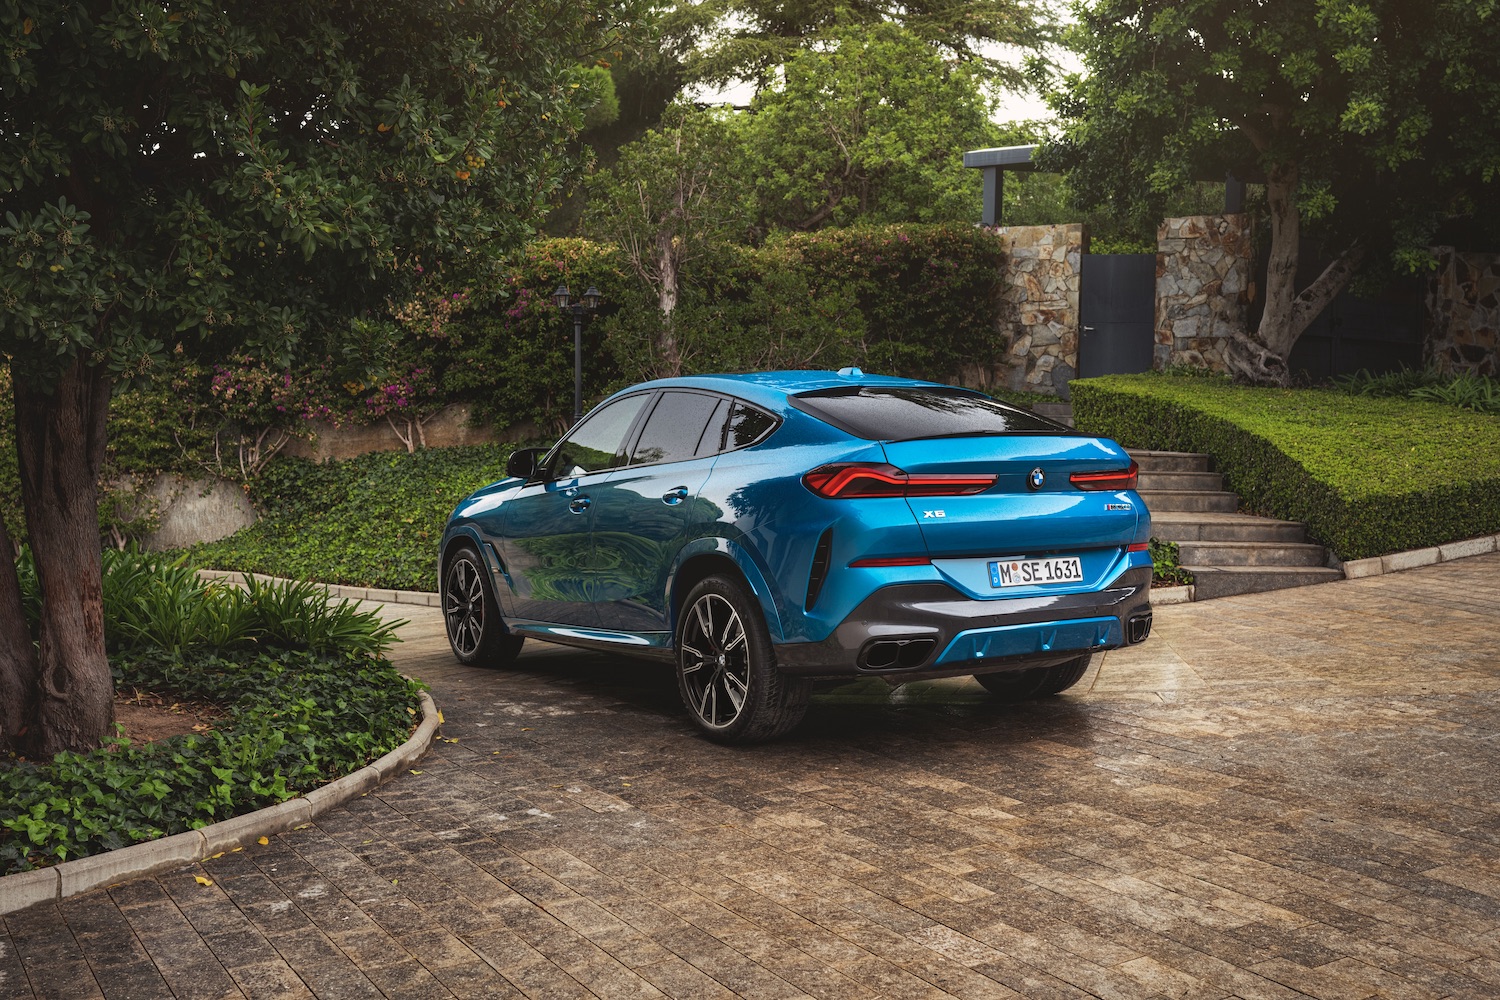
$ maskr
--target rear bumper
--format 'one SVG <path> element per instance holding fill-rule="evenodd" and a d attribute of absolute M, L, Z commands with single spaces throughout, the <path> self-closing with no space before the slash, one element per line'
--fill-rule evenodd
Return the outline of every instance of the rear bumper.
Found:
<path fill-rule="evenodd" d="M 1150 567 L 1126 570 L 1102 591 L 1004 600 L 973 600 L 944 584 L 907 584 L 880 588 L 858 606 L 823 642 L 777 644 L 775 653 L 780 670 L 791 675 L 835 677 L 865 675 L 912 679 L 983 673 L 1061 663 L 1086 653 L 1110 649 L 1143 640 L 1150 630 Z"/>

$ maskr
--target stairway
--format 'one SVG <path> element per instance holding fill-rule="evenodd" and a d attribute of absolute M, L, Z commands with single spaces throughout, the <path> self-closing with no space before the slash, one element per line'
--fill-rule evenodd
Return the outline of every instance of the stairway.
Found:
<path fill-rule="evenodd" d="M 1152 536 L 1179 545 L 1179 564 L 1194 576 L 1195 600 L 1295 587 L 1343 578 L 1341 570 L 1327 568 L 1328 555 L 1322 546 L 1307 542 L 1304 524 L 1238 513 L 1239 496 L 1224 491 L 1221 474 L 1209 472 L 1209 455 L 1193 453 L 1131 451 L 1141 470 L 1138 490 L 1152 514 Z"/>

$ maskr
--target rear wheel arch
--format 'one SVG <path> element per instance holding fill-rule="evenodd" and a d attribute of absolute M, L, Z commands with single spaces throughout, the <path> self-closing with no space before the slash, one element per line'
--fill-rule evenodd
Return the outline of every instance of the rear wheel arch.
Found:
<path fill-rule="evenodd" d="M 669 608 L 671 629 L 675 630 L 687 596 L 702 580 L 714 575 L 727 576 L 739 581 L 758 603 L 768 631 L 774 640 L 783 634 L 779 612 L 775 605 L 775 599 L 764 577 L 748 556 L 742 553 L 736 558 L 726 544 L 722 547 L 694 553 L 684 558 L 674 573 L 671 584 Z"/>

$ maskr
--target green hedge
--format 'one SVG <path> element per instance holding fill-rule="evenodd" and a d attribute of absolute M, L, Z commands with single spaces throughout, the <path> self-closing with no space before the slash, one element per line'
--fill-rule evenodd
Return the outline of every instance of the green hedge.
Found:
<path fill-rule="evenodd" d="M 510 445 L 482 445 L 363 455 L 349 460 L 317 463 L 298 458 L 276 458 L 251 485 L 251 498 L 262 518 L 256 524 L 220 541 L 193 547 L 192 562 L 207 567 L 358 586 L 429 591 L 437 589 L 437 548 L 446 520 L 459 500 L 479 487 L 503 477 Z"/>
<path fill-rule="evenodd" d="M 1075 421 L 1080 429 L 1111 437 L 1130 448 L 1208 452 L 1247 511 L 1307 523 L 1310 534 L 1346 561 L 1500 532 L 1500 418 L 1464 411 L 1439 403 L 1356 397 L 1326 390 L 1250 388 L 1217 378 L 1135 375 L 1076 380 L 1070 384 Z"/>

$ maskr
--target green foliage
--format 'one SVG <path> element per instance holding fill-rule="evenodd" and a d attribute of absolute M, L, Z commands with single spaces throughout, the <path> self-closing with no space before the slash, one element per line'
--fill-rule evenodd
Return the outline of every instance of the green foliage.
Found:
<path fill-rule="evenodd" d="M 1153 586 L 1181 586 L 1193 583 L 1193 575 L 1181 567 L 1179 545 L 1175 542 L 1162 540 L 1152 537 L 1149 541 L 1149 552 L 1153 561 L 1153 571 L 1152 582 Z"/>
<path fill-rule="evenodd" d="M 1444 374 L 1433 369 L 1405 369 L 1376 376 L 1365 370 L 1333 379 L 1335 388 L 1354 395 L 1374 397 L 1401 397 L 1443 403 L 1476 412 L 1500 416 L 1500 380 L 1470 373 Z"/>
<path fill-rule="evenodd" d="M 11 49 L 0 65 L 0 89 L 7 139 L 0 147 L 0 190 L 7 194 L 0 236 L 10 255 L 0 274 L 0 347 L 27 376 L 46 375 L 80 352 L 102 359 L 118 372 L 135 371 L 176 340 L 216 355 L 240 343 L 280 358 L 315 326 L 334 324 L 416 279 L 417 264 L 483 271 L 493 255 L 525 240 L 547 197 L 577 164 L 555 154 L 576 134 L 588 109 L 602 98 L 576 57 L 629 31 L 640 5 L 581 3 L 556 8 L 485 0 L 349 6 L 232 6 L 189 0 L 171 7 L 119 8 L 91 18 L 68 6 L 10 6 L 0 19 Z"/>
<path fill-rule="evenodd" d="M 509 446 L 484 446 L 421 450 L 415 453 L 374 453 L 347 460 L 320 464 L 297 458 L 277 458 L 252 485 L 251 496 L 262 517 L 257 524 L 223 540 L 194 547 L 190 558 L 199 565 L 323 582 L 396 589 L 433 590 L 436 586 L 437 547 L 445 522 L 457 501 L 479 487 L 501 478 Z M 336 634 L 343 626 L 332 619 L 317 627 Z"/>
<path fill-rule="evenodd" d="M 909 222 L 970 222 L 977 218 L 980 199 L 980 171 L 964 168 L 959 152 L 994 145 L 999 132 L 990 120 L 993 108 L 973 64 L 951 65 L 919 37 L 892 23 L 831 30 L 824 45 L 795 52 L 782 67 L 779 78 L 760 91 L 739 129 L 763 227 L 805 230 L 831 226 Z"/>
<path fill-rule="evenodd" d="M 1046 169 L 1063 169 L 1082 204 L 1104 206 L 1132 220 L 1143 237 L 1163 215 L 1169 198 L 1204 178 L 1222 177 L 1227 170 L 1284 183 L 1305 228 L 1335 253 L 1359 240 L 1371 260 L 1399 273 L 1431 268 L 1430 249 L 1444 226 L 1478 244 L 1495 245 L 1500 176 L 1494 168 L 1500 137 L 1492 125 L 1500 113 L 1500 78 L 1489 68 L 1500 39 L 1500 17 L 1490 0 L 1450 0 L 1427 7 L 1419 18 L 1398 0 L 1289 0 L 1265 7 L 1229 0 L 1104 0 L 1075 6 L 1077 20 L 1068 37 L 1087 67 L 1052 92 L 1061 125 L 1041 153 Z M 1454 219 L 1472 219 L 1475 225 L 1453 230 Z"/>
<path fill-rule="evenodd" d="M 387 660 L 361 655 L 305 651 L 171 652 L 143 646 L 112 656 L 119 684 L 183 698 L 213 702 L 226 709 L 230 717 L 211 731 L 138 746 L 118 740 L 90 753 L 60 753 L 46 766 L 19 761 L 0 766 L 0 874 L 56 863 L 195 828 L 290 798 L 355 770 L 400 745 L 409 734 L 417 685 L 401 677 Z"/>
<path fill-rule="evenodd" d="M 1248 511 L 1307 523 L 1310 533 L 1346 561 L 1500 532 L 1500 418 L 1429 402 L 1359 397 L 1326 390 L 1250 388 L 1218 379 L 1191 379 L 1157 375 L 1074 380 L 1070 387 L 1078 428 L 1111 437 L 1130 447 L 1207 452 Z"/>
<path fill-rule="evenodd" d="M 329 602 L 323 590 L 309 584 L 205 583 L 183 561 L 131 551 L 105 552 L 102 603 L 116 686 L 219 705 L 228 718 L 207 732 L 136 746 L 120 738 L 91 753 L 59 753 L 48 764 L 0 761 L 0 875 L 75 858 L 191 829 L 290 798 L 361 767 L 404 742 L 410 730 L 417 686 L 399 675 L 383 653 L 395 639 L 394 626 L 348 602 Z M 26 613 L 34 625 L 40 600 L 35 567 L 24 549 L 17 566 Z"/>
<path fill-rule="evenodd" d="M 401 623 L 386 623 L 375 613 L 360 611 L 352 601 L 329 601 L 326 589 L 309 582 L 264 583 L 249 577 L 239 581 L 204 582 L 187 559 L 131 549 L 103 551 L 102 605 L 106 629 L 106 648 L 112 653 L 144 647 L 176 653 L 197 649 L 276 648 L 366 656 L 380 655 L 396 641 L 394 628 Z M 39 619 L 41 598 L 36 569 L 29 549 L 23 548 L 17 562 L 24 613 L 34 630 Z"/>
<path fill-rule="evenodd" d="M 910 225 L 829 230 L 784 236 L 758 248 L 720 246 L 685 278 L 675 325 L 686 372 L 840 367 L 853 364 L 884 373 L 940 379 L 952 378 L 965 365 L 987 359 L 996 346 L 991 314 L 1003 251 L 997 239 L 972 227 Z M 604 324 L 621 385 L 655 374 L 648 340 L 657 329 L 641 308 L 624 308 Z"/>
<path fill-rule="evenodd" d="M 794 5 L 775 0 L 727 0 L 714 4 L 677 4 L 672 36 L 679 40 L 687 79 L 721 84 L 742 79 L 765 83 L 777 68 L 802 52 L 822 49 L 851 28 L 892 25 L 919 40 L 947 63 L 968 66 L 986 79 L 1007 87 L 1023 86 L 1022 74 L 1012 62 L 991 55 L 998 48 L 1036 52 L 1056 41 L 1055 12 L 1048 5 L 1021 0 L 919 0 L 895 5 L 862 0 L 805 0 Z M 698 47 L 690 43 L 700 37 L 707 43 Z"/>

